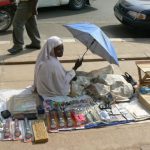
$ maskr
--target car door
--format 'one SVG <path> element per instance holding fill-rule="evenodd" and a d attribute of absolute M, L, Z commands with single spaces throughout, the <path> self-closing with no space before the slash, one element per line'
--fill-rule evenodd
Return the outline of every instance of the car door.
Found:
<path fill-rule="evenodd" d="M 38 0 L 38 7 L 44 7 L 55 6 L 59 6 L 60 4 L 60 0 Z"/>

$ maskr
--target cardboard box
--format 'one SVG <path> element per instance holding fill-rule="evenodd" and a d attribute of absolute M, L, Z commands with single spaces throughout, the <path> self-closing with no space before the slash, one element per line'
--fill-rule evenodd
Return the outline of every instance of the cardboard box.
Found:
<path fill-rule="evenodd" d="M 39 120 L 35 121 L 32 125 L 32 127 L 34 135 L 34 142 L 37 143 L 43 143 L 48 142 L 48 135 L 47 130 L 45 124 L 43 120 Z"/>
<path fill-rule="evenodd" d="M 143 94 L 139 93 L 139 100 L 141 104 L 145 106 L 149 111 L 150 109 L 150 94 Z"/>

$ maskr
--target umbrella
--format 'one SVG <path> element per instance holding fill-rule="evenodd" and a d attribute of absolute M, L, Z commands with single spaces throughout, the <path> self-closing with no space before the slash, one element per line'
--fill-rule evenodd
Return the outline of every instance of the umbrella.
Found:
<path fill-rule="evenodd" d="M 79 23 L 75 24 L 70 24 L 64 25 L 72 34 L 73 36 L 81 42 L 87 47 L 87 51 L 84 53 L 82 57 L 84 57 L 85 53 L 90 49 L 92 53 L 96 54 L 102 57 L 111 63 L 119 65 L 118 59 L 114 48 L 111 43 L 109 39 L 105 34 L 99 27 L 94 24 L 86 23 Z"/>

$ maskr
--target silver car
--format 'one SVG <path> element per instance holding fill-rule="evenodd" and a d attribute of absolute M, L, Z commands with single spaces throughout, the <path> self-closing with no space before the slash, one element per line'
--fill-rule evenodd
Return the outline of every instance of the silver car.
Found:
<path fill-rule="evenodd" d="M 85 7 L 86 4 L 89 4 L 87 5 L 92 4 L 90 3 L 96 0 L 38 0 L 38 8 L 45 7 L 55 6 L 68 5 L 69 7 L 70 8 L 74 10 L 78 10 Z"/>

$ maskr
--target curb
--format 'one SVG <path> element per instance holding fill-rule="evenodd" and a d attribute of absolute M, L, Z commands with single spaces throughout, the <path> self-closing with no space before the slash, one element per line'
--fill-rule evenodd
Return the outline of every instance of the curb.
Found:
<path fill-rule="evenodd" d="M 35 64 L 36 61 L 25 61 L 19 62 L 15 61 L 17 62 L 0 62 L 0 65 L 16 65 L 31 64 Z M 136 60 L 134 61 L 139 60 L 150 60 L 150 57 L 135 57 L 137 58 L 133 57 L 129 57 L 131 58 L 118 58 L 119 61 L 133 61 Z M 94 62 L 103 61 L 107 61 L 103 59 L 84 59 L 84 62 Z M 77 60 L 76 59 L 72 60 L 71 58 L 71 60 L 69 59 L 67 60 L 60 60 L 61 63 L 73 63 Z"/>

